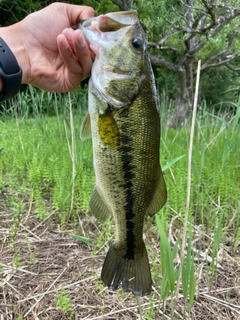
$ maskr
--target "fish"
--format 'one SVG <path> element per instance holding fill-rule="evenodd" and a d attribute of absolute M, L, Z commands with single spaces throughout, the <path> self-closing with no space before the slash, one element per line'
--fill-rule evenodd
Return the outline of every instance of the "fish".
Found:
<path fill-rule="evenodd" d="M 95 54 L 95 58 L 88 87 L 88 112 L 84 119 L 80 129 L 80 136 L 83 141 L 92 137 L 93 161 L 96 179 L 89 204 L 89 210 L 102 223 L 112 215 L 116 228 L 116 236 L 107 253 L 101 272 L 101 279 L 105 285 L 116 291 L 120 286 L 136 295 L 141 296 L 150 294 L 152 289 L 152 280 L 147 251 L 143 238 L 144 224 L 147 216 L 154 216 L 165 204 L 167 197 L 166 186 L 160 164 L 160 123 L 159 106 L 155 81 L 146 42 L 146 34 L 140 22 L 136 11 L 132 11 L 108 13 L 84 20 L 79 26 L 88 42 L 91 49 Z"/>

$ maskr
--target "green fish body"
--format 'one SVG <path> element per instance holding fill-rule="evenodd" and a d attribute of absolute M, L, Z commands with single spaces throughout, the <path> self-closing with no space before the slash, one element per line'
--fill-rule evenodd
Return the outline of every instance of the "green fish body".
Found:
<path fill-rule="evenodd" d="M 143 233 L 144 221 L 147 214 L 153 216 L 162 208 L 166 201 L 166 188 L 159 161 L 160 139 L 160 120 L 154 78 L 145 42 L 146 36 L 135 11 L 112 13 L 83 21 L 81 26 L 90 45 L 96 56 L 89 85 L 89 113 L 82 124 L 81 133 L 81 139 L 92 137 L 96 181 L 89 206 L 92 213 L 102 222 L 112 214 L 116 227 L 116 239 L 110 247 L 103 265 L 101 276 L 102 282 L 116 290 L 121 283 L 123 288 L 130 290 L 136 295 L 143 295 L 151 293 L 152 280 L 146 248 L 143 239 Z"/>

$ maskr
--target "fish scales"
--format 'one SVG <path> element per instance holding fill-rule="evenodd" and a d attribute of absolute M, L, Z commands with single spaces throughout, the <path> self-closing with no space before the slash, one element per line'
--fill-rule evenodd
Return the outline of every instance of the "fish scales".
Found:
<path fill-rule="evenodd" d="M 100 221 L 104 221 L 109 215 L 113 215 L 116 228 L 116 237 L 114 242 L 110 247 L 102 268 L 101 278 L 106 285 L 116 290 L 121 283 L 123 288 L 130 290 L 137 295 L 145 295 L 151 292 L 152 280 L 146 248 L 143 239 L 144 220 L 147 214 L 152 216 L 159 211 L 166 201 L 166 189 L 159 161 L 160 129 L 160 120 L 153 74 L 145 43 L 145 34 L 139 22 L 135 11 L 103 15 L 83 23 L 82 28 L 89 42 L 90 46 L 95 52 L 97 56 L 95 60 L 89 85 L 89 116 L 86 117 L 81 130 L 82 139 L 89 137 L 89 125 L 91 129 L 96 180 L 90 203 L 90 209 Z M 102 39 L 106 37 L 111 39 L 110 45 L 105 45 Z M 98 38 L 89 35 L 89 30 L 99 36 Z M 99 29 L 102 24 L 104 18 L 104 32 Z M 112 41 L 115 32 L 117 41 Z M 128 25 L 124 22 L 129 21 L 129 16 L 132 16 Z M 115 26 L 111 32 L 111 24 Z M 138 51 L 135 52 L 135 43 Z M 116 19 L 113 24 L 112 19 Z M 124 53 L 129 55 L 124 57 Z M 101 78 L 101 83 L 97 78 Z M 104 77 L 108 77 L 107 81 Z"/>

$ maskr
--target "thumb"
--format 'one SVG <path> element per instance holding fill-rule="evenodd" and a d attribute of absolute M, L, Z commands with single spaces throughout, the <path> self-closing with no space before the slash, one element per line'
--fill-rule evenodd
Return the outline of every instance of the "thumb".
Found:
<path fill-rule="evenodd" d="M 85 19 L 90 18 L 94 16 L 94 10 L 92 7 L 86 6 L 70 5 L 70 4 L 66 6 L 67 16 L 68 16 L 70 25 L 72 26 L 76 25 L 80 21 Z"/>

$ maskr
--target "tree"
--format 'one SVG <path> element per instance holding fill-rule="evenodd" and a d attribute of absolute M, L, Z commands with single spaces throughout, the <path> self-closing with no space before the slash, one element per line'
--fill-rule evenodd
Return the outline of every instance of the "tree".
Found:
<path fill-rule="evenodd" d="M 141 20 L 148 30 L 148 43 L 152 63 L 156 72 L 156 79 L 162 86 L 168 84 L 167 91 L 175 101 L 175 108 L 173 116 L 168 122 L 169 127 L 176 127 L 182 123 L 191 109 L 194 90 L 197 61 L 202 59 L 201 72 L 201 90 L 202 96 L 214 104 L 219 97 L 219 92 L 232 92 L 229 84 L 236 88 L 240 85 L 240 77 L 235 76 L 240 70 L 240 55 L 239 51 L 240 45 L 240 0 L 222 0 L 218 2 L 214 0 L 109 0 L 67 0 L 66 2 L 89 5 L 95 8 L 95 15 L 112 11 L 136 9 Z M 0 0 L 0 22 L 2 26 L 21 20 L 29 13 L 49 4 L 55 0 Z"/>
<path fill-rule="evenodd" d="M 42 6 L 44 1 L 22 0 L 3 0 L 1 1 L 0 2 L 0 26 L 4 26 L 12 24 L 17 22 L 24 18 L 26 15 L 34 11 L 39 10 Z"/>
<path fill-rule="evenodd" d="M 132 8 L 133 0 L 112 0 L 113 2 L 114 3 L 118 5 L 120 9 L 120 10 L 125 11 L 131 10 Z"/>
<path fill-rule="evenodd" d="M 240 21 L 240 1 L 227 1 L 219 2 L 212 0 L 197 0 L 167 1 L 139 0 L 134 2 L 125 0 L 112 0 L 123 10 L 125 8 L 130 9 L 129 5 L 132 4 L 138 11 L 144 22 L 150 30 L 153 40 L 148 43 L 149 47 L 152 48 L 151 60 L 154 65 L 162 68 L 164 67 L 174 74 L 177 87 L 175 98 L 175 112 L 168 122 L 168 127 L 177 127 L 184 121 L 189 111 L 192 107 L 192 100 L 194 89 L 194 81 L 196 73 L 196 64 L 198 59 L 202 59 L 201 72 L 205 72 L 211 68 L 220 68 L 220 66 L 224 66 L 232 71 L 240 71 L 240 67 L 236 67 L 236 62 L 240 57 L 239 49 L 240 43 L 239 35 L 240 29 L 239 25 Z"/>
<path fill-rule="evenodd" d="M 40 9 L 56 1 L 54 0 L 0 0 L 0 27 L 9 25 L 17 22 L 21 20 L 30 13 Z M 87 5 L 93 7 L 95 11 L 95 15 L 99 15 L 99 14 L 118 10 L 118 6 L 113 3 L 112 0 L 62 0 L 64 1 L 59 0 L 59 2 L 63 2 L 68 3 L 79 5 Z"/>

